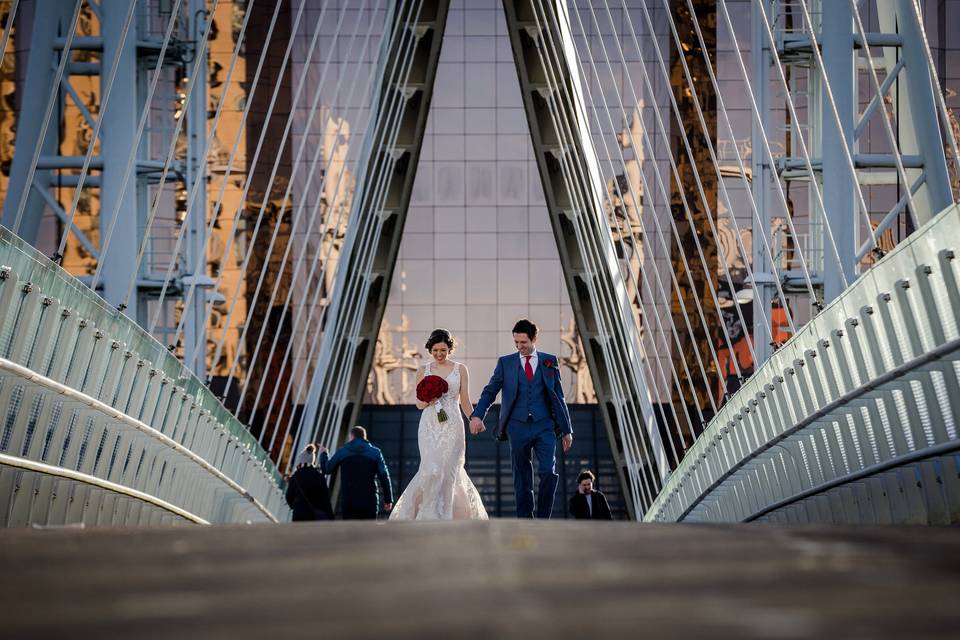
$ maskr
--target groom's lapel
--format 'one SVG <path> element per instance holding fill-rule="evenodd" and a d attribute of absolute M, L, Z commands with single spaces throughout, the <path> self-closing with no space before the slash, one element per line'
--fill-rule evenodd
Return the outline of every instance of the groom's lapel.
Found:
<path fill-rule="evenodd" d="M 539 359 L 537 370 L 539 375 L 540 375 L 545 386 L 549 387 L 549 373 L 548 369 L 544 365 L 544 361 L 552 359 L 553 356 L 541 353 Z"/>

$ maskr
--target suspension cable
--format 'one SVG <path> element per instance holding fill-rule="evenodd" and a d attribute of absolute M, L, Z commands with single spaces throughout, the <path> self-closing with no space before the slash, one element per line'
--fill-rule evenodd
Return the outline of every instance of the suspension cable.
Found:
<path fill-rule="evenodd" d="M 220 216 L 227 186 L 240 148 L 240 142 L 244 139 L 248 118 L 259 84 L 264 64 L 268 56 L 269 48 L 282 4 L 276 1 L 252 82 L 247 94 L 240 120 L 217 197 L 211 212 L 206 234 L 204 253 L 208 252 L 213 230 Z M 235 234 L 243 208 L 239 207 L 231 219 L 231 224 L 226 236 L 227 240 L 222 253 L 220 263 L 225 265 L 232 249 Z M 185 329 L 187 314 L 182 314 L 173 338 L 173 344 L 177 343 Z M 184 308 L 189 307 L 198 285 L 195 280 L 190 286 L 184 299 Z M 281 85 L 276 82 L 265 121 L 268 122 Z M 185 364 L 192 370 L 196 368 L 196 354 L 185 354 Z M 306 0 L 302 0 L 293 27 L 294 33 L 298 25 Z M 209 317 L 213 306 L 211 301 L 207 301 L 205 309 L 205 322 L 209 322 Z M 222 281 L 224 270 L 218 272 L 213 288 L 217 289 Z M 256 152 L 248 176 L 252 174 L 260 155 Z M 267 127 L 261 129 L 261 139 L 265 138 Z"/>
<path fill-rule="evenodd" d="M 112 62 L 99 108 L 94 130 L 87 148 L 77 185 L 74 191 L 66 223 L 55 256 L 55 261 L 59 263 L 62 259 L 70 231 L 74 226 L 74 220 L 92 159 L 96 142 L 100 139 L 100 133 L 114 85 L 116 76 L 122 56 L 120 52 L 124 48 L 135 13 L 137 2 L 134 0 L 130 2 L 127 14 L 121 30 L 117 54 Z"/>
<path fill-rule="evenodd" d="M 423 0 L 417 3 L 415 13 L 412 5 L 401 32 L 400 48 L 402 55 L 390 61 L 391 69 L 383 74 L 383 78 L 394 78 L 393 70 L 399 68 L 403 81 L 398 90 L 393 92 L 393 101 L 377 111 L 376 125 L 366 130 L 379 132 L 379 137 L 366 140 L 376 149 L 393 146 L 399 134 L 399 126 L 403 110 L 404 98 L 417 38 L 410 25 L 418 22 Z M 360 204 L 356 210 L 360 216 L 366 211 L 379 211 L 386 193 L 390 172 L 396 161 L 394 156 L 384 160 L 386 171 L 381 172 L 378 182 L 369 189 L 365 189 Z M 349 248 L 354 242 L 361 248 L 354 254 L 366 258 L 369 253 L 369 260 L 361 260 L 360 274 L 368 273 L 370 268 L 365 265 L 374 257 L 370 247 L 378 235 L 383 220 L 381 216 L 377 224 L 368 226 L 362 236 L 348 236 L 344 246 Z M 347 302 L 362 295 L 368 289 L 359 281 L 368 279 L 362 278 L 347 282 L 347 274 L 343 265 L 338 265 L 338 280 L 342 279 L 346 283 L 339 310 L 346 310 L 348 319 L 354 317 L 359 310 L 359 305 L 347 306 Z M 343 404 L 340 399 L 345 395 L 346 380 L 341 380 L 332 393 L 324 391 L 331 382 L 325 377 L 319 396 L 330 398 L 332 403 Z M 336 361 L 353 361 L 357 347 L 357 340 L 350 340 L 351 346 L 332 355 Z M 321 419 L 312 427 L 315 433 L 318 424 L 324 424 L 324 442 L 333 437 L 329 433 L 333 424 L 325 419 L 329 410 L 326 404 L 322 409 Z M 363 166 L 359 184 L 365 184 L 365 175 L 372 167 Z M 334 317 L 330 330 L 334 330 L 339 318 Z M 346 321 L 345 326 L 356 327 L 358 323 Z M 300 421 L 301 427 L 305 413 L 301 413 Z M 385 126 L 381 129 L 378 124 L 385 121 Z M 337 414 L 337 418 L 342 412 L 342 405 Z M 403 44 L 405 38 L 408 42 L 407 46 Z M 353 226 L 352 231 L 357 232 L 357 228 Z"/>
<path fill-rule="evenodd" d="M 304 242 L 303 250 L 299 252 L 292 274 L 290 286 L 287 290 L 277 327 L 282 327 L 293 300 L 295 287 L 309 249 L 309 236 L 315 227 L 321 199 L 320 194 L 324 192 L 330 173 L 323 170 L 318 189 L 317 205 L 312 208 Z M 317 173 L 316 168 L 324 144 L 318 144 L 310 165 L 307 182 L 303 189 L 303 193 L 310 193 L 313 179 Z M 347 141 L 340 142 L 340 134 L 346 119 L 340 118 L 333 136 L 334 142 L 330 155 L 332 159 Z M 253 401 L 249 422 L 253 423 L 263 391 L 267 382 L 266 377 L 262 377 L 257 387 L 257 392 Z M 274 333 L 266 363 L 272 363 L 282 331 L 278 330 Z M 365 58 L 370 42 L 374 23 L 370 20 L 360 55 Z M 353 74 L 347 104 L 351 104 L 361 74 Z M 250 361 L 249 371 L 253 371 L 266 323 L 262 327 L 254 355 Z M 252 376 L 248 374 L 241 392 L 238 409 L 242 406 L 243 400 L 246 396 Z M 346 67 L 339 73 L 334 95 L 338 95 L 346 72 Z M 268 308 L 272 308 L 279 288 L 279 279 L 276 279 Z M 285 370 L 286 356 L 289 352 L 293 341 L 289 341 L 280 371 L 280 380 Z M 326 232 L 328 224 L 333 216 L 322 222 L 320 233 L 321 238 Z M 313 260 L 307 282 L 312 282 L 317 261 Z M 339 172 L 338 185 L 348 165 L 345 161 Z M 301 211 L 306 206 L 307 197 L 300 199 L 298 206 Z M 278 385 L 272 384 L 275 398 Z M 319 246 L 315 256 L 320 256 Z M 351 40 L 350 53 L 354 44 Z M 285 259 L 280 268 L 282 272 Z"/>
<path fill-rule="evenodd" d="M 34 178 L 54 107 L 59 103 L 58 97 L 61 87 L 64 71 L 71 58 L 71 50 L 83 0 L 76 1 L 68 32 L 54 78 L 42 121 L 41 127 L 27 175 L 20 197 L 12 230 L 16 233 L 19 233 L 22 217 L 25 210 L 28 198 L 32 190 Z"/>
<path fill-rule="evenodd" d="M 276 156 L 261 201 L 257 219 L 241 269 L 241 277 L 237 281 L 225 321 L 225 326 L 229 326 L 239 298 L 239 290 L 255 251 L 256 243 L 272 192 L 297 111 L 296 107 L 300 102 L 301 95 L 307 84 L 307 73 L 316 50 L 322 23 L 330 3 L 325 3 L 321 9 L 314 28 L 298 83 L 291 101 L 291 108 L 276 152 Z M 278 211 L 266 259 L 261 267 L 257 290 L 258 291 L 269 263 L 269 259 L 277 234 L 282 222 L 282 211 Z M 217 344 L 211 364 L 218 362 L 225 342 L 226 332 L 224 332 Z M 241 347 L 248 327 L 244 327 L 239 343 Z M 251 171 L 245 193 L 252 182 L 253 174 Z M 246 198 L 245 194 L 238 208 L 243 208 Z M 282 74 L 277 79 L 278 83 L 282 82 Z M 296 38 L 292 37 L 289 44 L 292 45 Z M 228 390 L 224 390 L 225 398 Z M 267 131 L 266 125 L 263 132 Z"/>
<path fill-rule="evenodd" d="M 278 209 L 279 213 L 260 273 L 255 291 L 250 302 L 240 341 L 244 343 L 247 331 L 252 324 L 253 314 L 257 306 L 267 271 L 272 269 L 270 262 L 281 225 L 281 218 L 289 200 L 298 168 L 307 145 L 305 141 L 298 148 L 291 167 L 291 175 Z M 290 227 L 289 234 L 279 266 L 267 307 L 267 315 L 271 313 L 287 262 L 302 215 L 303 206 L 296 208 Z M 331 40 L 330 52 L 324 63 L 304 128 L 304 136 L 308 135 L 315 117 L 331 61 L 337 48 L 335 40 Z M 262 342 L 269 323 L 262 322 L 254 350 L 249 362 L 249 372 L 254 371 Z M 308 173 L 308 182 L 303 191 L 309 191 L 317 161 L 322 147 L 317 144 Z M 228 372 L 224 393 L 228 397 L 238 359 L 234 359 Z M 348 53 L 352 52 L 362 20 L 357 20 L 349 42 Z M 347 12 L 341 11 L 335 32 L 339 32 Z M 235 409 L 238 413 L 247 387 L 245 383 Z M 367 0 L 363 0 L 360 11 L 365 8 Z M 244 382 L 249 383 L 251 377 L 248 373 Z M 372 20 L 369 24 L 368 35 L 372 27 Z M 280 324 L 277 328 L 279 334 Z"/>
<path fill-rule="evenodd" d="M 156 67 L 150 82 L 136 134 L 132 143 L 119 194 L 105 236 L 102 241 L 98 263 L 91 282 L 90 288 L 95 291 L 104 266 L 117 221 L 122 214 L 121 210 L 124 199 L 136 161 L 145 127 L 151 111 L 151 106 L 158 82 L 163 70 L 163 66 L 166 54 L 183 0 L 175 0 L 167 25 L 166 32 L 157 57 Z"/>
<path fill-rule="evenodd" d="M 206 215 L 208 202 L 200 203 L 200 213 L 197 212 L 197 196 L 203 180 L 198 178 L 191 187 L 187 200 L 187 209 L 183 221 L 180 225 L 164 278 L 157 304 L 158 316 L 161 312 L 165 296 L 173 276 L 173 269 L 176 265 L 182 240 L 188 226 L 187 221 L 193 216 L 204 215 L 203 224 L 207 225 Z M 233 76 L 256 0 L 251 0 L 245 8 L 245 13 L 223 85 L 228 88 Z M 225 88 L 218 100 L 212 124 L 205 139 L 203 149 L 198 155 L 205 163 L 219 125 L 228 92 Z M 143 253 L 137 262 L 137 267 L 131 275 L 125 299 L 125 305 L 133 294 Z M 203 252 L 205 257 L 209 240 L 205 239 Z M 187 307 L 185 303 L 182 318 L 187 315 Z M 277 2 L 275 13 L 279 10 L 280 2 Z M 172 343 L 176 344 L 179 338 L 175 336 Z M 212 231 L 212 227 L 208 227 L 208 234 Z M 203 52 L 197 52 L 198 57 Z M 196 280 L 192 284 L 196 287 Z"/>

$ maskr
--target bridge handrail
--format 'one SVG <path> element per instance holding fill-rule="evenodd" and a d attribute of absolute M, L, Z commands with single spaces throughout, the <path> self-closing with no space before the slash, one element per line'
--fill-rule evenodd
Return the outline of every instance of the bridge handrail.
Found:
<path fill-rule="evenodd" d="M 255 497 L 246 489 L 196 453 L 140 420 L 137 420 L 107 404 L 39 374 L 4 358 L 0 358 L 0 378 L 11 375 L 42 389 L 83 405 L 102 415 L 137 431 L 167 448 L 177 453 L 199 467 L 247 500 L 269 520 L 276 522 L 277 518 Z M 127 491 L 135 491 L 134 489 L 117 485 Z M 57 468 L 62 472 L 68 472 L 68 469 Z M 151 496 L 150 500 L 159 500 Z M 19 464 L 25 461 L 22 457 Z"/>
<path fill-rule="evenodd" d="M 900 244 L 799 331 L 762 365 L 719 411 L 680 462 L 645 515 L 644 521 L 683 520 L 709 494 L 750 460 L 808 422 L 845 395 L 869 387 L 871 380 L 901 375 L 927 355 L 948 349 L 953 354 L 953 345 L 960 335 L 960 273 L 957 269 L 954 251 L 960 251 L 960 206 L 955 204 L 941 212 Z M 919 294 L 910 293 L 910 280 L 918 284 Z M 871 321 L 878 327 L 867 326 L 875 313 L 882 319 Z"/>
<path fill-rule="evenodd" d="M 0 465 L 16 468 L 29 472 L 33 472 L 48 476 L 63 478 L 132 498 L 147 503 L 171 513 L 185 520 L 198 524 L 210 524 L 208 521 L 169 502 L 147 493 L 88 474 L 27 459 L 0 453 Z"/>
<path fill-rule="evenodd" d="M 8 269 L 17 275 L 18 281 L 37 289 L 47 298 L 62 301 L 61 305 L 99 330 L 98 338 L 114 341 L 115 346 L 124 348 L 130 356 L 137 358 L 188 395 L 204 414 L 223 427 L 226 431 L 248 454 L 272 487 L 272 493 L 282 494 L 283 478 L 267 453 L 243 424 L 233 415 L 195 374 L 183 365 L 179 359 L 135 322 L 118 310 L 111 307 L 98 295 L 6 228 L 0 226 L 0 270 Z M 12 334 L 17 318 L 0 307 L 0 356 L 6 356 L 14 338 Z M 10 275 L 0 271 L 0 278 L 6 278 Z M 5 303 L 6 297 L 0 297 L 0 305 Z M 281 498 L 278 502 L 286 509 Z M 275 495 L 271 503 L 277 502 Z"/>

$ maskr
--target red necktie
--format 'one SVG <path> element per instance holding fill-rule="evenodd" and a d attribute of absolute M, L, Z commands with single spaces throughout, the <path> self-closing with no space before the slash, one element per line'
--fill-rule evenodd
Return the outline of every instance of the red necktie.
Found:
<path fill-rule="evenodd" d="M 531 356 L 527 355 L 529 356 L 525 356 L 526 360 L 524 367 L 524 369 L 528 382 L 532 382 L 534 377 L 534 373 L 532 367 L 530 363 Z"/>

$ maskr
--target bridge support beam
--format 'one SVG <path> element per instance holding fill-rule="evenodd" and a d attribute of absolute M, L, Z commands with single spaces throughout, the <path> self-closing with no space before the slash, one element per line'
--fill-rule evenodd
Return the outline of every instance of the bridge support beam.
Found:
<path fill-rule="evenodd" d="M 823 213 L 824 224 L 831 229 L 836 250 L 828 249 L 824 258 L 824 301 L 833 301 L 857 276 L 857 262 L 855 256 L 857 229 L 860 220 L 856 196 L 857 180 L 849 169 L 847 156 L 855 154 L 855 56 L 852 13 L 847 1 L 822 3 L 822 28 L 821 33 L 823 68 L 812 73 L 822 83 L 824 74 L 829 79 L 832 98 L 823 86 L 819 89 L 820 105 L 822 164 L 822 193 L 826 209 Z M 839 126 L 833 115 L 831 99 L 838 112 Z"/>
<path fill-rule="evenodd" d="M 603 203 L 604 187 L 592 141 L 577 65 L 573 58 L 574 44 L 564 3 L 534 0 L 514 2 L 504 0 L 504 9 L 534 150 L 574 314 L 610 440 L 632 516 L 644 513 L 647 496 L 654 495 L 670 470 L 644 373 L 639 334 L 619 267 Z"/>
<path fill-rule="evenodd" d="M 351 211 L 347 235 L 340 256 L 323 338 L 308 392 L 303 424 L 296 438 L 297 450 L 309 442 L 319 442 L 331 447 L 339 443 L 359 412 L 390 288 L 420 154 L 448 10 L 449 0 L 404 0 L 396 3 L 387 19 L 370 117 L 358 165 L 361 169 Z"/>
<path fill-rule="evenodd" d="M 28 242 L 36 243 L 46 203 L 33 184 L 49 185 L 51 174 L 49 169 L 37 169 L 31 181 L 29 173 L 35 149 L 39 145 L 43 156 L 59 156 L 58 123 L 50 122 L 46 128 L 46 135 L 41 139 L 45 109 L 54 87 L 57 66 L 62 52 L 54 46 L 54 39 L 65 34 L 71 27 L 73 3 L 54 0 L 38 0 L 33 7 L 34 11 L 26 76 L 17 124 L 16 139 L 18 147 L 11 164 L 7 195 L 3 207 L 2 224 Z M 25 190 L 28 194 L 25 206 L 18 219 L 18 211 Z M 62 87 L 56 93 L 56 100 L 62 100 Z"/>
<path fill-rule="evenodd" d="M 908 234 L 953 202 L 944 149 L 943 132 L 935 86 L 929 65 L 927 45 L 914 0 L 877 0 L 875 4 L 881 33 L 867 33 L 861 9 L 859 23 L 848 0 L 811 2 L 813 9 L 807 16 L 794 5 L 755 0 L 753 4 L 755 27 L 758 13 L 770 16 L 777 25 L 790 14 L 793 29 L 773 35 L 781 63 L 809 69 L 810 110 L 806 133 L 798 123 L 794 123 L 794 139 L 805 139 L 811 158 L 789 157 L 782 159 L 782 179 L 807 179 L 809 184 L 812 217 L 823 222 L 810 247 L 810 270 L 823 284 L 822 302 L 829 303 L 858 278 L 861 261 L 877 248 L 877 240 L 885 231 L 903 224 Z M 875 220 L 864 210 L 859 196 L 863 185 L 896 185 L 899 202 L 883 217 Z M 871 124 L 880 120 L 872 139 L 885 141 L 885 153 L 862 153 L 858 145 Z M 754 30 L 754 42 L 772 43 L 765 27 Z M 771 89 L 767 83 L 757 82 L 761 104 Z M 794 144 L 787 154 L 797 154 L 801 146 Z M 764 74 L 769 67 L 765 64 L 755 72 Z M 819 49 L 810 45 L 815 39 Z"/>

